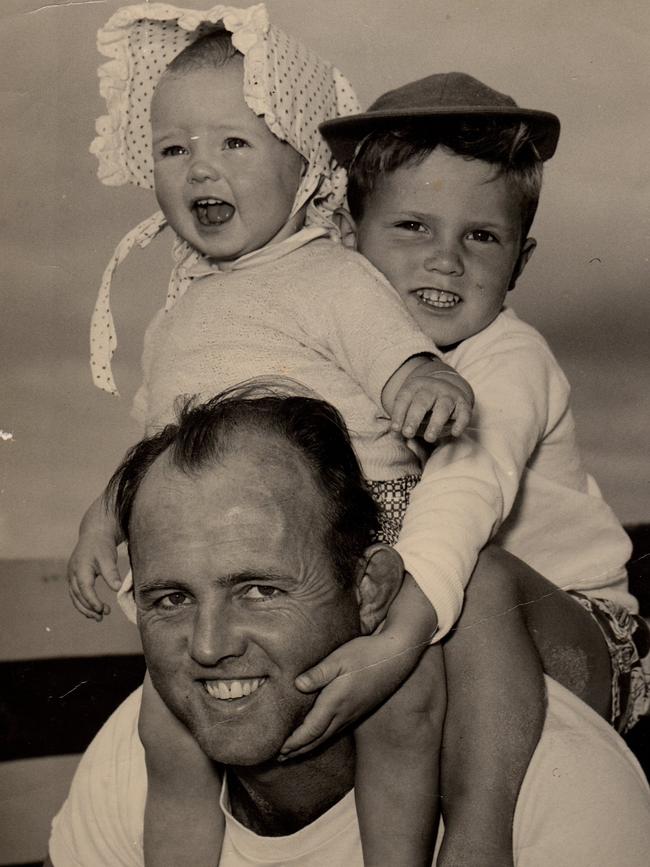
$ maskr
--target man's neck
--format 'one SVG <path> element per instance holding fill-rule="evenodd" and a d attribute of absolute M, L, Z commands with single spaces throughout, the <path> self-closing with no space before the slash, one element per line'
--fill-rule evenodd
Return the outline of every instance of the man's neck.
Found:
<path fill-rule="evenodd" d="M 262 766 L 228 768 L 227 774 L 231 813 L 236 820 L 260 836 L 284 836 L 294 833 L 314 821 L 334 805 L 354 786 L 354 747 L 352 737 L 347 735 L 314 754 L 285 762 L 271 762 Z"/>

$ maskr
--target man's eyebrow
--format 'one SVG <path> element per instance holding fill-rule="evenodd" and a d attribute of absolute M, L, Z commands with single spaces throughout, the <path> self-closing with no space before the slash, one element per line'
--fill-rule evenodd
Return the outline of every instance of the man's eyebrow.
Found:
<path fill-rule="evenodd" d="M 243 583 L 254 583 L 272 582 L 280 584 L 296 584 L 296 577 L 274 569 L 262 570 L 243 570 L 215 577 L 210 581 L 224 587 L 233 587 Z M 172 588 L 182 590 L 190 590 L 190 582 L 182 576 L 170 577 L 158 576 L 147 579 L 136 580 L 135 585 L 139 593 L 153 592 Z"/>

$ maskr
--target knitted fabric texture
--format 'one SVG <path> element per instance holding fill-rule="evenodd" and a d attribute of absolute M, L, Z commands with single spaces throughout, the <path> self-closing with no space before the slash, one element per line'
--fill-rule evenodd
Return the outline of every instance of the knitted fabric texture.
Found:
<path fill-rule="evenodd" d="M 97 33 L 98 50 L 110 60 L 99 67 L 100 91 L 109 112 L 98 119 L 96 126 L 97 136 L 89 148 L 99 160 L 98 178 L 107 185 L 131 184 L 153 190 L 153 163 L 150 134 L 150 103 L 156 85 L 169 63 L 190 43 L 214 29 L 224 29 L 231 33 L 233 46 L 244 56 L 244 97 L 250 109 L 263 118 L 271 131 L 305 157 L 306 166 L 290 217 L 307 204 L 306 224 L 335 230 L 330 215 L 344 202 L 346 178 L 318 131 L 318 126 L 327 119 L 360 111 L 352 86 L 337 69 L 270 23 L 263 3 L 242 9 L 219 4 L 206 11 L 177 8 L 165 3 L 145 3 L 119 9 Z M 91 322 L 91 369 L 95 385 L 117 395 L 110 364 L 117 342 L 110 306 L 110 288 L 114 270 L 135 244 L 145 247 L 167 224 L 160 210 L 124 236 L 105 271 Z M 202 256 L 178 236 L 173 253 L 175 262 L 164 308 L 168 310 L 190 285 L 188 271 Z"/>

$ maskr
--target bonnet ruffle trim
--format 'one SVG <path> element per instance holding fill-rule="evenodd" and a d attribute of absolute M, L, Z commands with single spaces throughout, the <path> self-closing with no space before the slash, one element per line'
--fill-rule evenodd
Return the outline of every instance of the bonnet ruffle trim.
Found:
<path fill-rule="evenodd" d="M 98 159 L 98 179 L 109 187 L 135 182 L 126 166 L 125 147 L 129 90 L 133 61 L 129 46 L 129 30 L 135 22 L 142 19 L 156 21 L 176 21 L 178 26 L 188 32 L 194 32 L 200 25 L 221 22 L 233 36 L 233 45 L 246 57 L 247 79 L 256 79 L 257 85 L 247 97 L 247 102 L 257 114 L 267 114 L 262 85 L 266 62 L 264 38 L 270 26 L 265 5 L 261 3 L 247 8 L 237 8 L 218 4 L 208 10 L 182 9 L 166 3 L 143 3 L 119 9 L 97 33 L 97 45 L 99 52 L 109 60 L 98 68 L 100 94 L 106 102 L 108 112 L 96 120 L 96 136 L 89 149 Z"/>

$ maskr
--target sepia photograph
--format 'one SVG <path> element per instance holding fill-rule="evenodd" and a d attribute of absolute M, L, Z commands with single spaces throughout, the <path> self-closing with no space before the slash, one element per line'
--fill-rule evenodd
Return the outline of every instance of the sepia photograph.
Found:
<path fill-rule="evenodd" d="M 409 0 L 268 0 L 256 3 L 1 0 L 0 9 L 0 110 L 5 131 L 2 232 L 0 421 L 1 867 L 639 867 L 650 862 L 650 111 L 650 6 L 640 0 Z"/>

